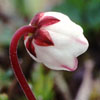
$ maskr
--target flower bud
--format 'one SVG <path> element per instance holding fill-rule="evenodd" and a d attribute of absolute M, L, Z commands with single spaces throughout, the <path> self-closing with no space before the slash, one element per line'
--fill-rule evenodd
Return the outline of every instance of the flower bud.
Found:
<path fill-rule="evenodd" d="M 45 65 L 49 68 L 56 70 L 62 70 L 73 71 L 77 68 L 78 62 L 77 57 L 83 53 L 87 50 L 88 46 L 89 45 L 87 40 L 84 36 L 83 33 L 83 29 L 78 25 L 72 21 L 71 21 L 69 17 L 61 13 L 55 12 L 43 12 L 45 13 L 40 13 L 35 16 L 34 17 L 30 23 L 29 25 L 36 27 L 35 28 L 34 34 L 32 33 L 27 33 L 24 37 L 24 41 L 26 49 L 31 57 L 36 61 L 44 64 Z"/>

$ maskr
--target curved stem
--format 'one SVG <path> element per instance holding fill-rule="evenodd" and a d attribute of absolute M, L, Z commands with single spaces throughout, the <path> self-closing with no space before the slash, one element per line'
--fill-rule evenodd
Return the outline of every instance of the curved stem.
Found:
<path fill-rule="evenodd" d="M 15 75 L 21 86 L 25 94 L 28 99 L 29 100 L 36 100 L 36 99 L 29 86 L 25 78 L 20 65 L 18 61 L 17 52 L 17 47 L 19 39 L 26 33 L 33 33 L 35 30 L 36 29 L 32 26 L 24 26 L 22 27 L 16 31 L 14 35 L 13 36 L 12 41 L 11 39 L 10 50 L 10 58 L 12 65 L 12 67 L 14 71 Z"/>

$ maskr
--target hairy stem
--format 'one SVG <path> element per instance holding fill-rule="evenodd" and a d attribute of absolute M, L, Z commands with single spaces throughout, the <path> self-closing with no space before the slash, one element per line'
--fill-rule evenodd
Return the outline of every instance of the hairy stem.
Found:
<path fill-rule="evenodd" d="M 36 100 L 36 99 L 29 86 L 25 78 L 20 65 L 18 61 L 17 52 L 17 47 L 19 39 L 25 34 L 28 33 L 34 33 L 35 29 L 33 26 L 24 26 L 22 27 L 16 31 L 12 38 L 10 46 L 10 58 L 12 65 L 12 67 L 14 71 L 16 77 L 20 84 L 20 85 L 22 88 L 25 94 L 28 99 L 29 100 Z"/>

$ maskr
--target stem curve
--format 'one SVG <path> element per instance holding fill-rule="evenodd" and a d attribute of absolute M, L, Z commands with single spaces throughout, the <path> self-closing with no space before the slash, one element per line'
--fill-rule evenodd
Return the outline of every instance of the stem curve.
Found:
<path fill-rule="evenodd" d="M 24 26 L 17 30 L 13 36 L 11 42 L 9 51 L 10 59 L 12 65 L 13 71 L 14 69 L 14 73 L 17 79 L 20 84 L 20 85 L 22 88 L 25 94 L 28 99 L 29 100 L 36 100 L 36 99 L 29 86 L 23 73 L 20 65 L 18 61 L 17 52 L 17 47 L 19 39 L 26 33 L 33 33 L 35 31 L 35 27 L 27 25 L 25 26 Z"/>

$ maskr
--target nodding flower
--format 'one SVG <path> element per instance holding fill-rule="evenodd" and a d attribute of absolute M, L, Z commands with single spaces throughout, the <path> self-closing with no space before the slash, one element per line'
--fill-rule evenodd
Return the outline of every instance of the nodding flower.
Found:
<path fill-rule="evenodd" d="M 29 100 L 36 100 L 28 85 L 22 72 L 20 66 L 18 62 L 17 53 L 17 47 L 18 41 L 23 34 L 24 36 L 24 43 L 27 51 L 32 58 L 37 62 L 42 63 L 48 67 L 48 68 L 56 70 L 62 70 L 73 71 L 77 69 L 78 63 L 77 57 L 82 54 L 86 51 L 89 45 L 87 40 L 83 34 L 83 29 L 78 25 L 72 21 L 71 20 L 69 17 L 61 13 L 57 12 L 41 12 L 34 16 L 29 25 L 24 26 L 17 30 L 14 35 L 11 42 L 10 49 L 10 57 L 12 65 L 13 68 L 16 76 L 26 95 L 28 99 Z"/>

